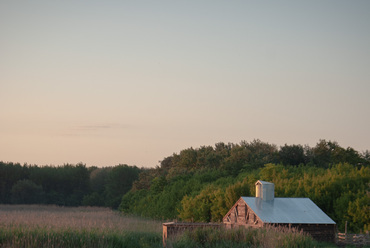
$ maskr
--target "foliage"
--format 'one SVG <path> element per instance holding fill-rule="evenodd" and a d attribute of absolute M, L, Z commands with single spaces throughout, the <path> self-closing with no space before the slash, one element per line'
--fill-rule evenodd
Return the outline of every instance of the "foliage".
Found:
<path fill-rule="evenodd" d="M 191 221 L 220 221 L 240 196 L 254 196 L 254 184 L 258 179 L 275 182 L 275 196 L 280 197 L 308 197 L 312 200 L 337 223 L 339 230 L 343 230 L 346 220 L 350 231 L 356 232 L 369 230 L 370 157 L 370 151 L 359 153 L 350 147 L 344 148 L 334 141 L 321 140 L 313 147 L 297 145 L 286 145 L 279 147 L 256 139 L 251 142 L 242 141 L 238 144 L 220 142 L 212 146 L 203 146 L 199 148 L 188 148 L 163 159 L 156 168 L 139 168 L 135 166 L 122 165 L 100 168 L 95 167 L 87 168 L 84 164 L 56 166 L 24 165 L 0 162 L 0 203 L 6 204 L 17 203 L 34 203 L 53 204 L 65 206 L 105 206 L 119 209 L 125 213 L 161 219 L 181 219 Z"/>
<path fill-rule="evenodd" d="M 306 162 L 305 157 L 304 150 L 303 146 L 299 145 L 294 145 L 288 146 L 286 143 L 285 145 L 281 147 L 279 152 L 278 155 L 279 162 L 285 165 L 290 165 L 297 166 Z"/>
<path fill-rule="evenodd" d="M 142 172 L 139 176 L 139 180 L 133 184 L 138 186 L 123 197 L 120 207 L 122 212 L 163 219 L 179 219 L 191 221 L 207 222 L 211 221 L 220 222 L 226 213 L 241 196 L 253 196 L 255 192 L 254 183 L 259 179 L 273 182 L 275 186 L 275 196 L 280 197 L 307 197 L 312 200 L 337 223 L 339 230 L 344 230 L 345 221 L 348 221 L 349 230 L 358 232 L 369 230 L 368 208 L 370 179 L 370 160 L 366 152 L 362 155 L 351 148 L 344 149 L 335 142 L 320 140 L 314 148 L 298 145 L 285 145 L 278 149 L 273 145 L 256 140 L 249 143 L 244 141 L 239 144 L 216 143 L 215 147 L 207 146 L 196 149 L 192 148 L 187 149 L 164 159 L 159 167 Z M 138 185 L 146 185 L 139 188 Z"/>
<path fill-rule="evenodd" d="M 306 234 L 300 232 L 295 229 L 282 228 L 244 229 L 245 228 L 233 229 L 198 228 L 192 231 L 187 231 L 183 234 L 167 242 L 167 246 L 175 248 L 186 247 L 212 248 L 217 247 L 221 248 L 226 247 L 240 248 L 243 247 L 256 247 L 277 248 L 282 247 L 286 248 L 293 247 L 316 247 L 320 244 Z"/>
<path fill-rule="evenodd" d="M 105 187 L 106 205 L 113 208 L 117 208 L 121 202 L 122 196 L 128 192 L 131 188 L 133 183 L 138 177 L 140 169 L 135 166 L 131 167 L 127 165 L 119 165 L 112 168 L 108 175 Z"/>
<path fill-rule="evenodd" d="M 28 171 L 29 175 L 28 179 L 38 185 L 41 185 L 45 193 L 44 203 L 49 204 L 53 204 L 69 206 L 76 206 L 80 205 L 84 195 L 89 189 L 89 172 L 85 165 L 81 164 L 74 165 L 66 164 L 63 166 L 56 167 L 48 166 L 41 167 L 35 166 L 30 166 L 24 165 L 24 170 Z"/>
<path fill-rule="evenodd" d="M 86 247 L 92 248 L 94 247 L 98 248 L 103 247 L 131 247 L 135 248 L 150 247 L 162 247 L 161 234 L 133 232 L 121 233 L 112 231 L 103 233 L 91 230 L 48 230 L 44 228 L 27 229 L 19 228 L 4 229 L 0 228 L 0 246 L 9 247 L 36 247 L 34 248 L 43 247 Z"/>
<path fill-rule="evenodd" d="M 2 220 L 0 224 L 0 247 L 108 247 L 162 247 L 161 228 L 161 223 L 156 221 L 142 219 L 129 216 L 123 216 L 114 211 L 104 208 L 82 208 L 47 206 L 5 205 L 0 205 L 0 219 Z"/>
<path fill-rule="evenodd" d="M 354 232 L 364 231 L 368 230 L 369 219 L 363 216 L 370 212 L 366 205 L 369 201 L 370 166 L 364 166 L 358 167 L 347 163 L 341 164 L 332 165 L 327 169 L 307 166 L 293 167 L 285 167 L 281 165 L 268 164 L 260 172 L 260 178 L 263 180 L 269 180 L 275 184 L 275 196 L 280 197 L 308 197 L 314 202 L 337 223 L 339 230 L 344 230 L 345 221 L 348 221 L 350 230 Z"/>
<path fill-rule="evenodd" d="M 11 190 L 12 199 L 12 203 L 19 204 L 19 203 L 28 204 L 33 204 L 42 203 L 43 193 L 42 187 L 40 185 L 36 185 L 35 183 L 30 180 L 24 179 L 26 180 L 21 180 L 14 184 Z"/>
<path fill-rule="evenodd" d="M 20 180 L 27 179 L 29 173 L 26 170 L 24 166 L 23 167 L 19 164 L 9 163 L 5 163 L 0 161 L 0 203 L 11 203 L 11 190 L 14 184 Z"/>
<path fill-rule="evenodd" d="M 35 204 L 39 203 L 48 204 L 53 204 L 67 206 L 78 206 L 82 205 L 99 206 L 106 206 L 114 208 L 118 207 L 121 201 L 122 196 L 130 190 L 134 181 L 138 179 L 139 174 L 142 170 L 135 166 L 119 165 L 114 167 L 98 168 L 96 167 L 88 168 L 83 164 L 72 165 L 68 164 L 61 166 L 46 166 L 40 167 L 36 165 L 24 165 L 0 162 L 0 203 L 7 204 Z"/>
<path fill-rule="evenodd" d="M 25 205 L 0 205 L 0 247 L 109 247 L 131 247 L 136 248 L 163 247 L 161 222 L 125 215 L 121 215 L 116 212 L 106 208 L 90 207 L 68 207 Z M 320 247 L 321 245 L 306 235 L 293 229 L 283 228 L 251 229 L 236 229 L 232 230 L 200 228 L 171 238 L 167 240 L 167 247 L 214 247 L 218 248 L 237 247 Z"/>

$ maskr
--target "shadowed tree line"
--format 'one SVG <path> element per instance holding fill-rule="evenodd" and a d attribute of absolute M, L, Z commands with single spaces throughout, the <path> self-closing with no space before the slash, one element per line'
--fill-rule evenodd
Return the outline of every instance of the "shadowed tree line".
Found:
<path fill-rule="evenodd" d="M 122 196 L 130 190 L 133 182 L 137 179 L 141 170 L 135 166 L 120 165 L 113 167 L 98 168 L 94 167 L 88 168 L 83 164 L 72 165 L 68 164 L 56 167 L 52 166 L 23 165 L 11 163 L 0 162 L 0 204 L 53 204 L 65 206 L 78 206 L 82 205 L 103 206 L 117 208 L 121 201 Z"/>

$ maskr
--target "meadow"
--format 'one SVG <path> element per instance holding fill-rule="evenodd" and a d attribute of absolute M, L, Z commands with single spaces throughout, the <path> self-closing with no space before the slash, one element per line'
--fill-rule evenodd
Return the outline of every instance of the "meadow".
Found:
<path fill-rule="evenodd" d="M 0 247 L 162 247 L 162 229 L 161 222 L 140 218 L 128 216 L 124 216 L 118 212 L 107 208 L 93 207 L 66 207 L 35 205 L 0 205 Z"/>
<path fill-rule="evenodd" d="M 86 247 L 128 247 L 133 248 L 138 247 L 162 247 L 162 222 L 160 221 L 125 215 L 107 208 L 95 207 L 67 207 L 36 205 L 0 205 L 0 247 Z M 171 248 L 192 247 L 298 247 L 324 247 L 305 234 L 292 230 L 277 229 L 227 230 L 198 229 L 192 232 L 187 232 L 167 241 L 167 247 Z"/>

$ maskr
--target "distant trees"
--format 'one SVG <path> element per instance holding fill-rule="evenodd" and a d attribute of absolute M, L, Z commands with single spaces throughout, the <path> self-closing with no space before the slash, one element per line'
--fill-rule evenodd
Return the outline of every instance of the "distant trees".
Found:
<path fill-rule="evenodd" d="M 11 202 L 17 204 L 38 204 L 43 203 L 43 199 L 44 193 L 41 185 L 36 185 L 36 184 L 30 180 L 26 179 L 22 180 L 20 180 L 16 183 L 13 186 L 11 190 Z"/>
<path fill-rule="evenodd" d="M 310 163 L 316 166 L 321 167 L 327 168 L 330 164 L 345 163 L 349 163 L 355 165 L 370 165 L 370 160 L 363 156 L 362 156 L 356 151 L 353 148 L 349 147 L 347 149 L 340 147 L 337 142 L 328 141 L 324 140 L 320 140 L 315 147 L 309 150 L 307 156 Z"/>
<path fill-rule="evenodd" d="M 111 171 L 111 167 L 105 168 L 101 168 L 93 167 L 91 168 L 90 169 L 90 192 L 86 195 L 84 197 L 82 203 L 82 205 L 91 206 L 105 206 L 106 202 L 105 191 L 105 187 L 107 183 L 108 177 L 109 172 Z"/>
<path fill-rule="evenodd" d="M 20 203 L 27 204 L 34 203 L 55 204 L 69 206 L 76 206 L 80 205 L 83 197 L 89 190 L 89 172 L 85 165 L 82 164 L 72 165 L 67 164 L 63 166 L 55 167 L 48 166 L 40 167 L 33 165 L 31 166 L 26 164 L 22 166 L 18 164 L 0 162 L 0 203 Z"/>
<path fill-rule="evenodd" d="M 285 144 L 284 146 L 280 147 L 280 149 L 278 153 L 278 157 L 277 161 L 285 165 L 290 165 L 297 166 L 301 164 L 306 164 L 307 160 L 305 156 L 305 152 L 303 146 L 299 145 L 290 145 Z"/>
<path fill-rule="evenodd" d="M 131 188 L 134 181 L 138 179 L 138 174 L 139 176 L 140 169 L 135 166 L 131 167 L 127 165 L 119 165 L 114 167 L 109 171 L 106 182 L 105 189 L 106 202 L 105 206 L 108 206 L 114 208 L 118 208 L 121 201 L 123 195 L 127 193 Z"/>
<path fill-rule="evenodd" d="M 39 185 L 41 185 L 45 193 L 44 203 L 49 204 L 54 204 L 68 206 L 76 206 L 80 205 L 84 196 L 89 190 L 89 172 L 84 164 L 80 164 L 74 165 L 66 164 L 63 166 L 56 167 L 48 166 L 43 167 L 33 166 L 23 166 L 29 171 L 29 175 L 28 179 Z"/>
<path fill-rule="evenodd" d="M 255 195 L 254 183 L 260 179 L 274 182 L 276 197 L 309 197 L 332 218 L 337 222 L 339 229 L 343 230 L 345 221 L 348 221 L 350 230 L 358 232 L 369 230 L 370 180 L 370 151 L 360 153 L 350 147 L 344 149 L 337 142 L 321 140 L 313 147 L 298 145 L 285 145 L 280 147 L 257 140 L 250 142 L 243 141 L 238 144 L 220 142 L 212 146 L 203 146 L 199 148 L 188 148 L 165 158 L 154 168 L 139 168 L 135 166 L 121 165 L 101 168 L 95 167 L 87 168 L 84 164 L 56 166 L 24 165 L 0 162 L 0 204 L 54 204 L 66 206 L 74 206 L 85 205 L 118 208 L 125 213 L 131 213 L 144 216 L 163 219 L 181 219 L 189 221 L 219 221 L 237 200 L 241 196 Z"/>
<path fill-rule="evenodd" d="M 12 196 L 11 195 L 11 190 L 14 184 L 16 184 L 19 180 L 26 179 L 27 179 L 29 173 L 28 172 L 24 167 L 19 164 L 7 163 L 1 162 L 0 160 L 0 203 L 4 203 L 8 204 L 11 203 Z"/>
<path fill-rule="evenodd" d="M 96 167 L 88 168 L 83 164 L 72 165 L 68 164 L 61 166 L 46 166 L 40 167 L 36 165 L 24 165 L 0 162 L 0 204 L 53 204 L 67 206 L 77 206 L 81 205 L 102 206 L 117 208 L 121 201 L 122 196 L 130 190 L 134 181 L 138 179 L 138 176 L 141 170 L 135 166 L 119 165 L 114 167 L 98 168 Z"/>
<path fill-rule="evenodd" d="M 84 197 L 82 203 L 84 205 L 97 206 L 102 206 L 114 208 L 118 208 L 119 204 L 121 203 L 122 197 L 125 194 L 132 188 L 133 182 L 137 180 L 139 176 L 139 174 L 142 170 L 135 166 L 122 165 L 118 165 L 114 167 L 97 168 L 97 167 L 91 169 L 90 176 L 90 187 L 91 191 L 86 195 Z"/>

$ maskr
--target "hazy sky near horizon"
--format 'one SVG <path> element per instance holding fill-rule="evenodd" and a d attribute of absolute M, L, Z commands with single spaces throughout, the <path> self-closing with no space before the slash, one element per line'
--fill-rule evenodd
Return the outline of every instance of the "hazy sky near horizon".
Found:
<path fill-rule="evenodd" d="M 286 144 L 314 145 L 321 139 L 336 141 L 343 147 L 352 147 L 361 152 L 370 148 L 370 0 L 258 1 L 220 1 L 216 0 L 192 1 L 122 1 L 108 0 L 77 1 L 1 0 L 0 5 L 0 141 L 0 161 L 4 161 L 44 165 L 57 165 L 82 162 L 90 166 L 110 166 L 124 164 L 152 167 L 164 158 L 187 148 L 224 142 L 238 143 L 243 140 L 250 141 L 257 139 L 280 146 Z"/>

